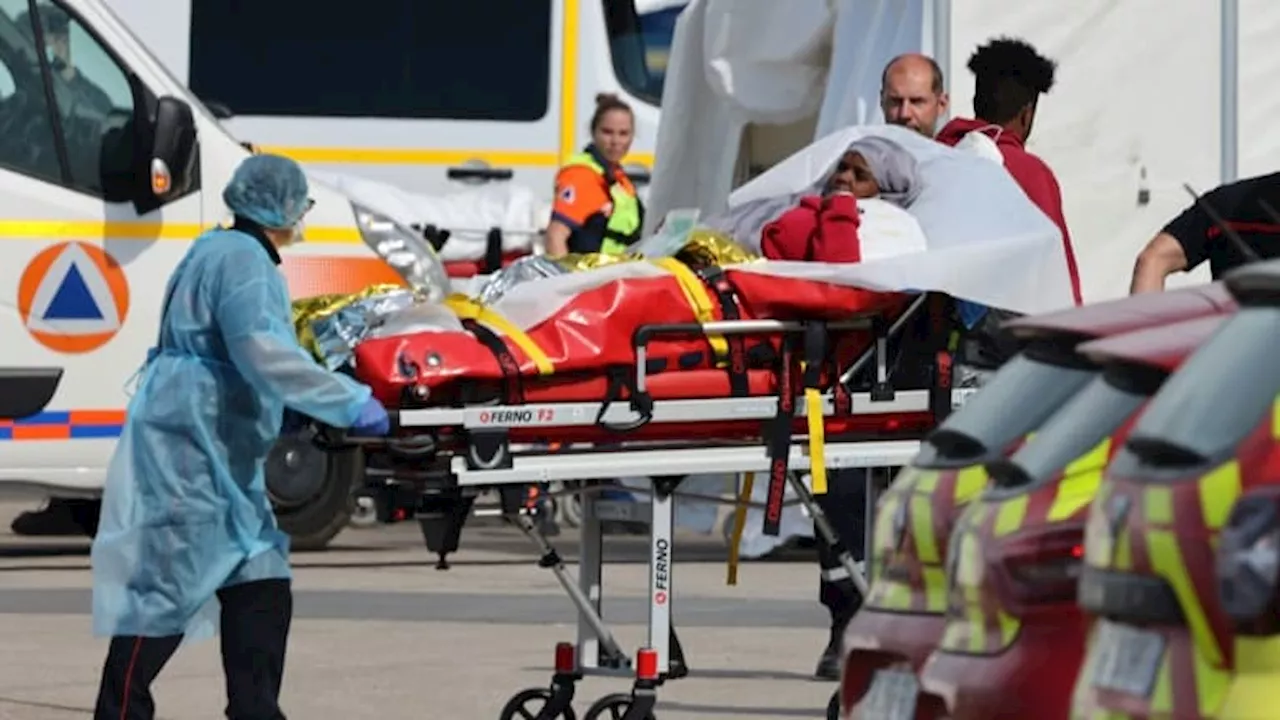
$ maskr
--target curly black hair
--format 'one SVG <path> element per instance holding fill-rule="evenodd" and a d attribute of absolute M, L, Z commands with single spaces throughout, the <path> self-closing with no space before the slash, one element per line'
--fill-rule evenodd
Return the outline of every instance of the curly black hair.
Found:
<path fill-rule="evenodd" d="M 1033 46 L 1023 40 L 1006 37 L 999 37 L 978 48 L 969 59 L 967 67 L 975 76 L 974 110 L 976 115 L 989 122 L 1002 123 L 1010 121 L 1026 106 L 1035 102 L 1040 94 L 1048 94 L 1055 82 L 1056 62 L 1039 54 Z"/>

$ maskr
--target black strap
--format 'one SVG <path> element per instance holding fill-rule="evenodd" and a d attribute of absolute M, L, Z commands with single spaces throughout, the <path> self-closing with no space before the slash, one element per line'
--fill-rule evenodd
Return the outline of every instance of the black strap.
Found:
<path fill-rule="evenodd" d="M 745 337 L 739 334 L 731 334 L 726 337 L 729 355 L 728 372 L 730 383 L 730 389 L 732 397 L 744 397 L 749 395 L 750 389 L 748 374 L 748 360 Z M 720 307 L 723 320 L 734 321 L 741 319 L 736 300 L 736 289 L 720 267 L 709 266 L 698 273 L 715 294 Z"/>
<path fill-rule="evenodd" d="M 471 319 L 462 320 L 463 327 L 472 334 L 494 354 L 503 376 L 503 394 L 505 403 L 513 405 L 523 403 L 524 399 L 520 369 L 519 364 L 503 340 L 485 326 Z"/>
<path fill-rule="evenodd" d="M 793 424 L 795 413 L 795 392 L 793 377 L 795 360 L 790 338 L 783 337 L 777 372 L 778 378 L 777 414 L 765 423 L 763 435 L 766 443 L 769 462 L 769 483 L 764 516 L 763 531 L 765 535 L 776 537 L 780 534 L 780 526 L 786 487 Z"/>

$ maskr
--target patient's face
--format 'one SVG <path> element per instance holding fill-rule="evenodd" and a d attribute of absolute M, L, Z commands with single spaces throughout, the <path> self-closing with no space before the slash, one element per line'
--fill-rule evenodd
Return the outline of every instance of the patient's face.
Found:
<path fill-rule="evenodd" d="M 859 199 L 872 198 L 879 196 L 879 189 L 878 184 L 866 160 L 859 152 L 849 152 L 842 157 L 828 183 L 828 192 L 851 192 Z"/>

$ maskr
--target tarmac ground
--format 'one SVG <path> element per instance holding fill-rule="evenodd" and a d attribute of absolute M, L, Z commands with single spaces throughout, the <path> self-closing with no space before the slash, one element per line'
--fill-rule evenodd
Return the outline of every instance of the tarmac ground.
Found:
<path fill-rule="evenodd" d="M 549 685 L 555 643 L 574 639 L 576 612 L 549 570 L 538 568 L 535 548 L 517 531 L 493 520 L 475 520 L 466 530 L 448 571 L 437 571 L 415 523 L 345 531 L 326 552 L 293 555 L 295 606 L 283 694 L 283 707 L 290 719 L 397 720 L 496 720 L 505 702 L 518 690 Z M 678 533 L 674 548 L 674 615 L 692 674 L 660 688 L 656 720 L 696 720 L 822 718 L 835 685 L 810 679 L 827 635 L 827 615 L 817 601 L 817 572 L 811 551 L 792 551 L 776 559 L 744 563 L 737 586 L 726 586 L 725 545 L 721 537 Z M 11 518 L 31 504 L 2 503 L 0 511 L 0 720 L 67 720 L 90 717 L 107 642 L 91 634 L 88 539 L 23 539 L 7 534 Z M 216 640 L 182 647 L 154 685 L 159 717 L 171 720 L 221 718 L 225 697 Z M 604 617 L 625 649 L 632 653 L 644 642 L 647 607 L 647 537 L 610 535 L 606 540 Z M 579 683 L 574 706 L 580 719 L 593 701 L 609 693 L 630 691 L 629 679 L 590 677 Z M 576 532 L 569 531 L 551 540 L 576 573 Z"/>

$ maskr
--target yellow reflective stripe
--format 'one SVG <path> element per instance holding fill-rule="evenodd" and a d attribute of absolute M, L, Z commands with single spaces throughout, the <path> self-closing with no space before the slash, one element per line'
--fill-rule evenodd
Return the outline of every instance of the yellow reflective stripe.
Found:
<path fill-rule="evenodd" d="M 964 468 L 958 472 L 954 494 L 955 502 L 959 504 L 967 503 L 984 489 L 989 479 L 984 465 L 977 465 Z"/>
<path fill-rule="evenodd" d="M 1258 637 L 1236 636 L 1234 666 L 1236 672 L 1230 683 L 1217 718 L 1252 718 L 1267 717 L 1273 714 L 1276 703 L 1276 678 L 1280 670 L 1280 637 Z"/>
<path fill-rule="evenodd" d="M 1082 508 L 1086 507 L 1093 499 L 1102 480 L 1104 470 L 1102 468 L 1076 475 L 1065 477 L 1060 483 L 1055 497 L 1046 517 L 1051 522 L 1062 521 L 1072 516 Z"/>
<path fill-rule="evenodd" d="M 1122 529 L 1118 534 L 1113 551 L 1112 564 L 1115 570 L 1122 571 L 1127 571 L 1132 570 L 1132 533 Z"/>
<path fill-rule="evenodd" d="M 727 574 L 727 585 L 734 587 L 737 583 L 741 539 L 744 533 L 748 507 L 753 493 L 755 472 L 746 472 L 743 477 L 742 485 L 734 511 L 734 521 L 729 551 Z"/>
<path fill-rule="evenodd" d="M 940 613 L 946 610 L 946 580 L 945 569 L 939 566 L 922 568 L 922 575 L 925 587 L 925 611 L 933 613 Z"/>
<path fill-rule="evenodd" d="M 1168 525 L 1174 523 L 1173 495 L 1171 487 L 1147 487 L 1143 494 L 1144 516 L 1149 524 Z"/>
<path fill-rule="evenodd" d="M 825 441 L 824 432 L 823 400 L 820 391 L 815 388 L 806 388 L 804 392 L 805 396 L 808 432 L 809 436 L 810 474 L 813 494 L 818 495 L 826 494 L 828 490 L 824 448 Z"/>
<path fill-rule="evenodd" d="M 461 319 L 469 319 L 490 326 L 507 337 L 523 351 L 534 364 L 541 375 L 551 375 L 554 371 L 554 366 L 548 357 L 524 331 L 496 312 L 465 296 L 453 295 L 445 299 L 445 304 Z"/>
<path fill-rule="evenodd" d="M 1060 521 L 1069 518 L 1092 501 L 1101 483 L 1102 475 L 1111 446 L 1111 441 L 1108 437 L 1068 465 L 1065 469 L 1054 499 L 1047 514 L 1047 519 L 1052 522 Z"/>
<path fill-rule="evenodd" d="M 1205 658 L 1201 653 L 1193 651 L 1194 669 L 1198 709 L 1201 717 L 1228 717 L 1217 714 L 1223 701 L 1223 697 L 1231 683 L 1233 673 L 1214 665 L 1222 665 L 1220 661 Z M 1271 712 L 1267 715 L 1274 717 Z"/>
<path fill-rule="evenodd" d="M 1010 499 L 1001 503 L 998 508 L 994 528 L 994 533 L 998 538 L 1007 535 L 1017 530 L 1024 520 L 1029 501 L 1029 495 L 1024 494 Z"/>
<path fill-rule="evenodd" d="M 1170 713 L 1173 709 L 1172 676 L 1171 652 L 1166 650 L 1158 670 L 1150 701 L 1150 709 L 1152 713 Z"/>
<path fill-rule="evenodd" d="M 676 259 L 668 257 L 652 260 L 654 264 L 672 273 L 676 278 L 687 301 L 694 312 L 698 323 L 707 323 L 716 320 L 713 302 L 704 284 L 693 271 Z M 718 359 L 727 358 L 728 350 L 727 340 L 721 335 L 709 335 L 707 339 Z"/>
<path fill-rule="evenodd" d="M 192 223 L 137 221 L 78 221 L 0 220 L 0 238 L 10 239 L 57 240 L 136 240 L 143 241 L 166 240 L 191 241 L 204 232 L 217 227 L 217 222 L 206 225 Z M 358 244 L 363 242 L 358 229 L 354 227 L 328 226 L 307 226 L 306 231 L 307 244 Z"/>
<path fill-rule="evenodd" d="M 911 527 L 918 557 L 922 563 L 937 564 L 941 562 L 934 531 L 932 515 L 932 498 L 928 495 L 916 494 L 911 499 Z"/>
<path fill-rule="evenodd" d="M 1199 496 L 1202 513 L 1206 527 L 1211 531 L 1217 531 L 1224 525 L 1232 508 L 1241 492 L 1241 475 L 1238 461 L 1233 459 L 1203 476 L 1199 482 Z"/>
<path fill-rule="evenodd" d="M 937 471 L 919 471 L 916 476 L 915 492 L 925 494 L 930 494 L 935 491 L 940 480 L 941 473 Z"/>
<path fill-rule="evenodd" d="M 1002 650 L 1010 646 L 1015 639 L 1020 628 L 1020 621 L 1016 618 L 1006 613 L 1002 610 L 997 610 L 997 620 L 1000 631 L 1000 647 L 995 650 Z"/>
<path fill-rule="evenodd" d="M 1197 648 L 1208 654 L 1208 660 L 1213 665 L 1220 665 L 1223 657 L 1208 622 L 1205 611 L 1201 606 L 1193 583 L 1186 570 L 1176 537 L 1172 531 L 1150 529 L 1146 534 L 1149 558 L 1154 571 L 1167 579 L 1178 597 Z"/>
<path fill-rule="evenodd" d="M 1272 428 L 1273 438 L 1280 439 L 1280 395 L 1276 399 L 1273 403 L 1272 414 L 1273 419 L 1272 424 Z"/>

